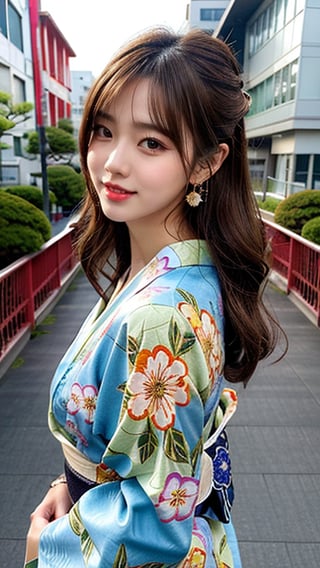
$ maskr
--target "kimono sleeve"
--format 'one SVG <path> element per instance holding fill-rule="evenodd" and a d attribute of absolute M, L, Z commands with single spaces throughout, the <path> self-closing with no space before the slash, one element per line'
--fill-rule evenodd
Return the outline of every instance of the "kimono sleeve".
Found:
<path fill-rule="evenodd" d="M 91 489 L 80 498 L 67 517 L 50 524 L 41 537 L 40 568 L 47 566 L 129 567 L 146 566 L 159 567 L 176 566 L 187 554 L 191 543 L 195 509 L 198 497 L 200 460 L 203 446 L 204 405 L 212 389 L 212 378 L 201 342 L 187 319 L 180 311 L 170 307 L 149 305 L 137 309 L 127 320 L 127 379 L 122 386 L 123 400 L 117 427 L 103 457 L 103 465 L 114 474 L 113 480 Z"/>

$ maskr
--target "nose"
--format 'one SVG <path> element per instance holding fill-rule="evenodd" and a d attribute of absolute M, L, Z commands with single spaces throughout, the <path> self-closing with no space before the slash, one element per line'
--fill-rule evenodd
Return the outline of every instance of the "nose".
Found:
<path fill-rule="evenodd" d="M 114 174 L 119 174 L 126 177 L 129 173 L 129 157 L 128 148 L 122 143 L 118 143 L 111 149 L 105 161 L 104 167 L 107 172 Z"/>

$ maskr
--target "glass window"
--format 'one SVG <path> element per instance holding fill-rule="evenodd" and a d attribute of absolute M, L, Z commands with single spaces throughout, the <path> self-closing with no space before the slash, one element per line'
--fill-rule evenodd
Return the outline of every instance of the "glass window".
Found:
<path fill-rule="evenodd" d="M 295 181 L 298 182 L 306 184 L 308 175 L 309 156 L 308 154 L 306 155 L 297 155 L 296 157 L 295 174 Z"/>
<path fill-rule="evenodd" d="M 10 75 L 10 71 L 9 67 L 0 64 L 0 90 L 9 93 L 11 92 Z"/>
<path fill-rule="evenodd" d="M 225 9 L 216 9 L 214 10 L 215 12 L 215 19 L 216 21 L 221 19 L 224 13 Z"/>
<path fill-rule="evenodd" d="M 7 36 L 7 28 L 6 9 L 6 4 L 5 0 L 0 0 L 0 31 L 6 38 Z"/>
<path fill-rule="evenodd" d="M 224 9 L 211 9 L 201 8 L 200 11 L 200 20 L 203 21 L 216 21 L 220 20 L 223 15 L 224 11 Z"/>
<path fill-rule="evenodd" d="M 257 87 L 257 112 L 261 112 L 265 110 L 265 82 L 261 82 Z"/>
<path fill-rule="evenodd" d="M 276 106 L 280 104 L 281 100 L 281 72 L 279 71 L 275 74 L 274 79 L 274 103 L 273 101 L 274 106 Z"/>
<path fill-rule="evenodd" d="M 200 20 L 203 21 L 214 21 L 214 10 L 212 9 L 200 9 Z"/>
<path fill-rule="evenodd" d="M 318 154 L 319 155 L 314 155 L 314 164 L 313 171 L 312 188 L 319 189 L 320 189 L 320 155 Z"/>
<path fill-rule="evenodd" d="M 14 76 L 13 78 L 14 90 L 13 95 L 13 99 L 14 103 L 20 103 L 25 101 L 26 100 L 25 91 L 25 82 L 18 77 Z"/>
<path fill-rule="evenodd" d="M 289 100 L 293 100 L 295 99 L 296 91 L 297 71 L 298 67 L 298 60 L 296 60 L 290 64 L 290 75 Z"/>
<path fill-rule="evenodd" d="M 15 156 L 22 156 L 22 152 L 21 139 L 20 137 L 14 136 L 13 138 L 13 142 L 14 152 Z"/>
<path fill-rule="evenodd" d="M 284 21 L 284 0 L 276 0 L 276 22 L 275 20 L 276 27 L 276 31 L 277 31 L 283 27 Z"/>
<path fill-rule="evenodd" d="M 268 37 L 268 23 L 269 11 L 267 10 L 263 12 L 262 17 L 262 42 L 263 44 L 267 41 Z"/>
<path fill-rule="evenodd" d="M 256 88 L 254 88 L 249 91 L 248 92 L 248 93 L 251 97 L 251 105 L 248 113 L 247 116 L 251 116 L 257 113 L 257 101 L 256 92 Z"/>
<path fill-rule="evenodd" d="M 260 15 L 257 21 L 256 32 L 256 49 L 260 49 L 259 48 L 262 44 L 262 15 Z"/>
<path fill-rule="evenodd" d="M 22 24 L 22 20 L 20 15 L 14 6 L 9 2 L 8 5 L 9 30 L 10 41 L 18 48 L 23 52 L 23 47 Z"/>
<path fill-rule="evenodd" d="M 287 101 L 289 97 L 288 96 L 289 91 L 288 86 L 289 70 L 289 66 L 287 66 L 282 69 L 282 77 L 281 96 L 281 103 L 283 103 Z"/>
<path fill-rule="evenodd" d="M 249 55 L 253 55 L 255 51 L 255 47 L 256 31 L 255 33 L 256 27 L 256 22 L 255 22 L 250 26 L 249 31 Z"/>
<path fill-rule="evenodd" d="M 269 7 L 269 16 L 268 27 L 269 25 L 268 36 L 269 38 L 273 36 L 275 27 L 275 6 L 273 2 Z"/>
<path fill-rule="evenodd" d="M 268 109 L 272 107 L 273 105 L 274 85 L 274 77 L 273 75 L 267 79 L 265 83 L 266 83 L 265 94 L 265 108 Z"/>
<path fill-rule="evenodd" d="M 294 18 L 295 6 L 295 1 L 293 0 L 285 0 L 285 23 L 287 23 Z"/>

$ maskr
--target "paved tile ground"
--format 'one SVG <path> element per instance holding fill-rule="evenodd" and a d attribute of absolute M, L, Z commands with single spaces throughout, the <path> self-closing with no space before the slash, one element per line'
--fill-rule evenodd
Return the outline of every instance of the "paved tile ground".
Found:
<path fill-rule="evenodd" d="M 229 436 L 232 452 L 236 498 L 233 515 L 240 545 L 244 568 L 296 568 L 302 566 L 319 568 L 320 564 L 320 339 L 320 332 L 290 301 L 284 294 L 269 286 L 268 299 L 289 337 L 289 350 L 285 359 L 275 365 L 261 364 L 246 389 L 239 387 L 239 408 L 229 428 Z M 30 512 L 40 500 L 52 478 L 62 472 L 62 459 L 59 446 L 49 434 L 47 426 L 47 408 L 49 384 L 56 365 L 98 296 L 81 273 L 73 283 L 47 319 L 38 329 L 38 335 L 28 343 L 19 358 L 20 366 L 9 369 L 0 382 L 0 568 L 18 568 L 22 566 L 24 553 L 24 541 Z"/>

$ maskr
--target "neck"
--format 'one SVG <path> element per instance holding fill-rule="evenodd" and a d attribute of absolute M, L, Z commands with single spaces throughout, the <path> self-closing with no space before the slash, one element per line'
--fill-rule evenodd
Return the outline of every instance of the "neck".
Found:
<path fill-rule="evenodd" d="M 181 241 L 194 238 L 190 230 L 185 227 L 180 227 L 178 232 L 176 227 L 169 226 L 165 227 L 163 226 L 161 230 L 146 226 L 147 225 L 136 227 L 129 225 L 129 230 L 131 253 L 131 266 L 129 276 L 129 281 L 142 269 L 147 265 L 162 248 L 171 244 Z"/>

